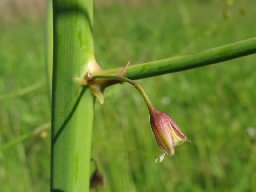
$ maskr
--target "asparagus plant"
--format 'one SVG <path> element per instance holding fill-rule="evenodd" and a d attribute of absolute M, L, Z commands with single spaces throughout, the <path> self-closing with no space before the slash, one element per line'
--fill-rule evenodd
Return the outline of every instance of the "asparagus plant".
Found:
<path fill-rule="evenodd" d="M 94 56 L 93 39 L 93 0 L 52 0 L 49 7 L 52 8 L 52 17 L 48 20 L 53 21 L 53 71 L 50 66 L 49 74 L 52 70 L 52 127 L 51 182 L 51 191 L 89 191 L 89 185 L 90 156 L 91 140 L 91 136 L 94 114 L 93 107 L 95 95 L 102 104 L 104 100 L 103 89 L 124 81 L 133 85 L 142 95 L 147 105 L 151 119 L 151 126 L 157 142 L 163 152 L 156 161 L 161 162 L 166 154 L 171 156 L 174 155 L 175 147 L 185 141 L 189 141 L 170 117 L 166 113 L 158 111 L 151 103 L 142 87 L 133 80 L 165 74 L 200 67 L 225 61 L 252 54 L 256 52 L 256 38 L 253 38 L 190 55 L 164 59 L 130 66 L 124 70 L 117 68 L 104 70 L 98 65 Z M 51 17 L 51 10 L 49 14 Z"/>

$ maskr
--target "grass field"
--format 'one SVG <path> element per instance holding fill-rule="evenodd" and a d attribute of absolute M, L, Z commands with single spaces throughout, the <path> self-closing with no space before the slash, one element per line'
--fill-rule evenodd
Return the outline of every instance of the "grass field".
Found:
<path fill-rule="evenodd" d="M 129 84 L 118 85 L 106 90 L 105 105 L 95 104 L 95 120 L 93 134 L 92 157 L 96 160 L 105 180 L 105 185 L 98 191 L 115 192 L 125 191 L 129 192 L 138 191 L 150 192 L 175 191 L 179 192 L 188 191 L 220 191 L 249 192 L 256 191 L 256 94 L 255 55 L 220 64 L 138 81 L 143 85 L 153 102 L 160 110 L 168 112 L 175 120 L 181 129 L 192 142 L 192 144 L 186 143 L 177 148 L 176 155 L 172 158 L 166 158 L 162 164 L 155 164 L 154 160 L 160 153 L 151 130 L 147 110 L 140 95 Z M 132 64 L 179 55 L 194 53 L 202 50 L 255 36 L 256 2 L 252 0 L 236 1 L 231 6 L 220 0 L 212 1 L 208 0 L 158 1 L 108 4 L 96 3 L 95 10 L 94 31 L 96 58 L 103 68 L 123 66 L 130 60 Z M 45 20 L 32 21 L 19 19 L 15 22 L 1 22 L 0 33 L 0 146 L 18 136 L 33 130 L 50 121 L 50 105 L 47 91 L 45 55 Z M 48 137 L 34 137 L 0 153 L 0 191 L 39 192 L 49 191 L 50 159 L 50 137 L 48 133 Z"/>

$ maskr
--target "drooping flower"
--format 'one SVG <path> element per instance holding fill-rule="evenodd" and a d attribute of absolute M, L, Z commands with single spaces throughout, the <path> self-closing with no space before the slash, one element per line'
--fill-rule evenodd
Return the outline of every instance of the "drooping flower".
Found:
<path fill-rule="evenodd" d="M 173 156 L 175 153 L 175 147 L 181 144 L 186 141 L 190 141 L 187 138 L 181 131 L 176 124 L 167 113 L 158 111 L 157 109 L 153 108 L 150 111 L 150 123 L 157 142 L 159 146 L 163 151 L 163 152 L 155 161 L 156 163 L 160 162 L 164 159 L 165 155 Z"/>

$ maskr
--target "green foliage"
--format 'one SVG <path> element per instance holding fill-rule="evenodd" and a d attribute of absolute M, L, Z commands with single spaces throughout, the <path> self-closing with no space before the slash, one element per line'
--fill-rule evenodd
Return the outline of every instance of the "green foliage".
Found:
<path fill-rule="evenodd" d="M 0 129 L 0 145 L 2 146 L 8 142 L 13 140 L 18 137 L 36 129 L 50 120 L 50 108 L 47 91 L 45 75 L 44 34 L 44 22 L 39 22 L 35 23 L 31 22 L 25 22 L 21 23 L 11 23 L 7 24 L 1 23 L 1 28 L 0 45 L 1 49 L 0 56 Z M 49 188 L 49 179 L 50 171 L 49 167 L 50 155 L 50 138 L 34 137 L 25 142 L 19 144 L 0 154 L 0 173 L 1 191 L 47 191 Z"/>
<path fill-rule="evenodd" d="M 106 91 L 105 105 L 101 106 L 96 102 L 93 138 L 92 157 L 97 160 L 99 169 L 105 177 L 105 185 L 101 191 L 238 191 L 256 191 L 255 179 L 256 159 L 255 143 L 251 142 L 247 134 L 247 127 L 256 127 L 256 117 L 255 100 L 256 96 L 255 85 L 256 77 L 254 73 L 255 63 L 255 55 L 222 64 L 140 81 L 155 105 L 160 109 L 169 113 L 193 144 L 185 144 L 177 148 L 177 154 L 171 159 L 166 158 L 162 164 L 155 164 L 154 160 L 160 152 L 156 144 L 150 126 L 146 107 L 142 99 L 134 89 L 128 85 L 118 85 Z M 104 68 L 123 67 L 130 59 L 132 64 L 195 52 L 255 36 L 256 28 L 254 23 L 256 3 L 250 0 L 242 3 L 235 3 L 231 9 L 233 15 L 227 18 L 223 17 L 224 6 L 220 7 L 219 1 L 187 1 L 183 4 L 170 2 L 162 2 L 155 4 L 126 5 L 121 4 L 109 5 L 97 5 L 95 9 L 95 47 L 98 60 Z M 0 45 L 0 85 L 1 95 L 9 94 L 25 87 L 30 86 L 44 78 L 44 55 L 43 51 L 44 30 L 40 23 L 25 23 L 1 28 Z M 0 155 L 0 169 L 1 191 L 49 191 L 49 138 L 45 139 L 31 139 L 5 152 Z M 0 145 L 19 135 L 35 128 L 49 120 L 49 109 L 47 89 L 46 84 L 26 95 L 8 100 L 0 100 Z M 245 14 L 239 14 L 240 5 L 246 9 Z"/>

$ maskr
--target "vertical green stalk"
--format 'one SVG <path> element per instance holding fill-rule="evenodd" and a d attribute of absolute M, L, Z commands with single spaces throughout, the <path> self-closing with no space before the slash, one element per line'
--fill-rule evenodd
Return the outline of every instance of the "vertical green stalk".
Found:
<path fill-rule="evenodd" d="M 51 191 L 80 192 L 89 191 L 89 168 L 90 160 L 91 134 L 93 119 L 93 99 L 87 90 L 75 84 L 73 80 L 74 76 L 79 76 L 85 65 L 94 58 L 92 31 L 93 15 L 93 5 L 92 0 L 53 0 L 53 62 L 52 95 L 52 146 L 51 169 Z"/>
<path fill-rule="evenodd" d="M 49 101 L 51 101 L 52 88 L 52 84 L 53 66 L 53 15 L 52 0 L 49 0 L 48 3 L 47 18 L 47 22 L 46 39 L 47 44 L 46 49 L 46 57 L 47 67 L 46 65 L 47 71 L 47 82 L 49 97 Z"/>

